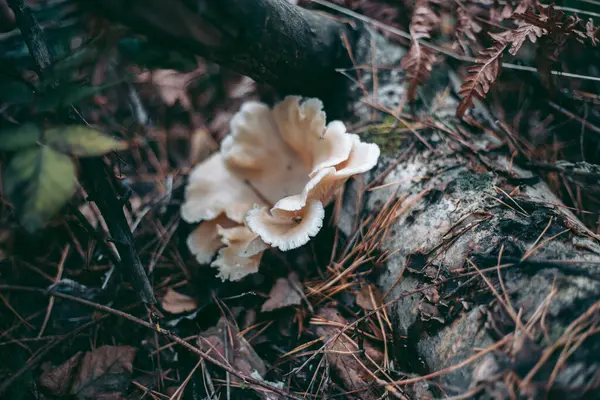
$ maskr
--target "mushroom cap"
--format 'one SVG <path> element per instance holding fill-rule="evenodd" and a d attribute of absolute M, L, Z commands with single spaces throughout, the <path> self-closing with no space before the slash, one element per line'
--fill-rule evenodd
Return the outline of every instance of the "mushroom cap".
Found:
<path fill-rule="evenodd" d="M 305 244 L 320 231 L 323 224 L 324 214 L 325 214 L 323 204 L 318 200 L 310 200 L 305 208 L 295 213 L 291 213 L 285 216 L 271 214 L 266 207 L 255 207 L 248 212 L 245 221 L 250 230 L 255 233 L 266 243 L 278 248 L 283 251 L 294 249 Z"/>
<path fill-rule="evenodd" d="M 312 165 L 311 175 L 324 168 L 333 167 L 345 161 L 349 157 L 353 144 L 352 135 L 346 133 L 346 126 L 340 121 L 331 121 L 328 125 L 323 136 L 318 142 L 314 143 Z"/>
<path fill-rule="evenodd" d="M 259 266 L 263 251 L 267 248 L 256 241 L 257 235 L 249 230 L 246 226 L 238 226 L 230 228 L 224 228 L 217 225 L 217 230 L 225 247 L 220 248 L 217 259 L 210 265 L 219 269 L 217 276 L 223 280 L 237 281 L 252 273 L 257 273 Z"/>
<path fill-rule="evenodd" d="M 341 187 L 351 176 L 365 172 L 374 167 L 380 154 L 379 146 L 372 144 L 362 143 L 358 135 L 346 135 L 351 138 L 352 148 L 346 160 L 333 167 L 328 167 L 316 170 L 311 173 L 311 178 L 300 193 L 280 199 L 268 212 L 266 207 L 255 207 L 247 214 L 246 223 L 252 231 L 256 232 L 262 240 L 282 250 L 286 250 L 298 247 L 308 242 L 320 229 L 323 223 L 324 212 L 320 213 L 310 207 L 316 207 L 316 203 L 320 204 L 321 209 L 330 202 L 337 189 Z"/>
<path fill-rule="evenodd" d="M 276 203 L 270 211 L 274 214 L 288 215 L 286 212 L 297 212 L 305 207 L 309 199 L 320 199 L 329 189 L 334 180 L 326 178 L 333 176 L 336 172 L 335 168 L 330 167 L 319 170 L 305 185 L 301 193 L 283 198 Z"/>
<path fill-rule="evenodd" d="M 232 227 L 237 225 L 236 223 L 225 216 L 222 214 L 213 220 L 204 221 L 190 233 L 187 239 L 187 246 L 200 264 L 209 264 L 223 244 L 217 227 Z"/>
<path fill-rule="evenodd" d="M 372 169 L 377 164 L 380 153 L 380 148 L 375 143 L 367 143 L 361 142 L 359 136 L 355 134 L 351 134 L 352 142 L 352 147 L 348 157 L 346 160 L 336 166 L 336 170 L 335 177 L 338 179 L 346 179 L 353 175 L 364 173 Z"/>
<path fill-rule="evenodd" d="M 248 181 L 271 205 L 281 198 L 297 193 L 301 190 L 305 183 L 310 169 L 303 164 L 303 160 L 284 141 L 278 130 L 272 111 L 266 105 L 256 102 L 246 102 L 231 121 L 231 132 L 223 141 L 221 145 L 221 152 L 226 167 L 237 176 Z"/>
<path fill-rule="evenodd" d="M 248 184 L 231 173 L 226 167 L 220 154 L 215 153 L 205 161 L 197 165 L 191 172 L 185 194 L 185 201 L 181 209 L 181 216 L 188 224 L 217 218 L 220 214 L 224 214 L 230 219 L 241 224 L 245 214 L 254 204 L 265 204 L 262 200 Z"/>
<path fill-rule="evenodd" d="M 342 121 L 332 121 L 327 125 L 322 103 L 317 99 L 302 100 L 297 96 L 289 96 L 272 108 L 255 101 L 246 102 L 230 122 L 231 133 L 222 141 L 220 152 L 194 168 L 190 176 L 185 203 L 182 208 L 182 217 L 189 222 L 206 221 L 188 239 L 188 244 L 200 262 L 206 262 L 218 251 L 218 255 L 211 265 L 218 268 L 221 279 L 238 280 L 249 274 L 257 271 L 263 251 L 271 245 L 284 251 L 302 246 L 318 233 L 323 224 L 324 209 L 338 189 L 353 175 L 368 171 L 376 164 L 380 153 L 378 145 L 362 143 L 358 135 L 348 133 Z M 202 244 L 200 235 L 206 235 Z"/>

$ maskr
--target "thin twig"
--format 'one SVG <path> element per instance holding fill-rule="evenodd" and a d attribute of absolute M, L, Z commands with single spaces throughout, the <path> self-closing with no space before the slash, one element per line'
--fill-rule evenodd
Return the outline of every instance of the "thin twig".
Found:
<path fill-rule="evenodd" d="M 67 294 L 59 292 L 49 292 L 44 289 L 29 287 L 4 285 L 0 285 L 0 290 L 12 290 L 33 292 L 45 295 L 50 295 L 72 301 L 92 308 L 127 320 L 151 330 L 173 341 L 189 350 L 208 362 L 217 366 L 237 377 L 247 383 L 256 385 L 285 397 L 296 400 L 300 400 L 301 398 L 285 391 L 264 381 L 245 375 L 237 370 L 228 363 L 221 362 L 186 341 L 170 331 L 161 328 L 158 323 L 154 324 L 143 320 L 132 315 L 116 309 Z M 0 386 L 0 394 L 5 385 Z"/>

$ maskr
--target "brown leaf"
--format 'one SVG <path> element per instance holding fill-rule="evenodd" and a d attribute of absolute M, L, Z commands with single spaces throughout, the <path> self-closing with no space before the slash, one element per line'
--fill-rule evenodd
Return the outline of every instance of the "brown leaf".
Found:
<path fill-rule="evenodd" d="M 239 330 L 225 318 L 221 317 L 216 326 L 208 329 L 200 334 L 198 340 L 198 345 L 203 351 L 207 352 L 218 359 L 227 360 L 237 367 L 239 371 L 249 376 L 256 370 L 262 378 L 266 373 L 266 367 L 263 361 L 254 350 L 252 346 L 241 336 L 239 336 Z M 237 377 L 231 379 L 237 382 Z"/>
<path fill-rule="evenodd" d="M 362 308 L 369 311 L 373 310 L 378 307 L 382 304 L 382 296 L 379 290 L 372 284 L 363 285 L 360 290 L 356 294 L 356 303 Z M 375 305 L 373 302 L 374 299 Z"/>
<path fill-rule="evenodd" d="M 164 310 L 170 313 L 174 314 L 178 314 L 195 310 L 198 306 L 196 300 L 188 296 L 175 291 L 169 288 L 166 293 L 162 300 L 162 306 Z"/>
<path fill-rule="evenodd" d="M 257 90 L 257 86 L 255 81 L 250 78 L 246 76 L 240 76 L 236 79 L 232 79 L 225 82 L 225 89 L 229 98 L 234 99 L 240 99 L 251 94 Z"/>
<path fill-rule="evenodd" d="M 166 105 L 173 106 L 178 100 L 184 109 L 189 110 L 192 104 L 187 92 L 187 88 L 191 82 L 201 75 L 205 73 L 204 68 L 200 67 L 196 70 L 188 73 L 183 73 L 175 70 L 161 69 L 150 72 L 144 72 L 138 76 L 138 82 L 151 82 L 156 86 L 160 96 Z"/>
<path fill-rule="evenodd" d="M 73 376 L 79 366 L 83 353 L 78 351 L 77 353 L 58 367 L 47 371 L 42 374 L 40 378 L 40 385 L 48 390 L 57 396 L 63 396 L 69 393 L 70 386 L 73 380 Z"/>
<path fill-rule="evenodd" d="M 544 29 L 528 23 L 525 23 L 519 27 L 515 29 L 506 31 L 497 35 L 503 38 L 507 42 L 511 43 L 511 48 L 510 46 L 509 53 L 514 56 L 522 46 L 526 39 L 528 39 L 533 43 L 537 42 L 537 38 L 541 37 L 548 32 Z"/>
<path fill-rule="evenodd" d="M 97 399 L 117 399 L 122 398 L 120 394 L 127 390 L 130 383 L 130 375 L 132 371 L 132 365 L 137 349 L 130 346 L 102 346 L 85 354 L 78 369 L 70 391 L 78 400 Z"/>
<path fill-rule="evenodd" d="M 459 7 L 456 9 L 457 19 L 457 33 L 460 33 L 472 41 L 476 41 L 477 39 L 474 33 L 479 33 L 482 29 L 481 25 L 477 23 L 465 9 Z"/>
<path fill-rule="evenodd" d="M 357 390 L 362 390 L 360 399 L 376 399 L 380 396 L 370 387 L 373 379 L 370 372 L 363 366 L 371 366 L 375 368 L 372 363 L 359 354 L 360 349 L 357 343 L 345 334 L 341 334 L 330 344 L 326 350 L 325 356 L 335 373 L 339 376 L 346 390 L 350 391 Z M 344 325 L 349 324 L 334 308 L 326 307 L 319 311 L 319 317 L 326 321 Z M 325 342 L 329 341 L 340 332 L 340 327 L 328 324 L 316 325 L 315 332 L 317 335 L 322 337 Z M 365 351 L 369 355 L 373 354 L 376 359 L 383 359 L 375 354 L 380 352 L 370 345 L 371 349 L 367 349 L 368 342 L 364 341 Z"/>
<path fill-rule="evenodd" d="M 286 278 L 281 278 L 277 279 L 269 294 L 269 298 L 263 305 L 261 309 L 262 312 L 267 312 L 286 307 L 301 304 L 302 298 L 298 290 L 301 286 L 297 274 L 292 273 Z"/>

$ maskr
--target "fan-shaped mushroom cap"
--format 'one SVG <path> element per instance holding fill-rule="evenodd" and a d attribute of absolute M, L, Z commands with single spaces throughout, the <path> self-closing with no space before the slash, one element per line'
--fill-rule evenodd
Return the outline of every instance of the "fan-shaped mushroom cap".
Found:
<path fill-rule="evenodd" d="M 231 132 L 223 141 L 221 145 L 221 153 L 225 164 L 229 170 L 239 177 L 246 180 L 271 204 L 283 197 L 297 193 L 305 184 L 307 175 L 310 171 L 303 163 L 302 159 L 285 143 L 280 135 L 271 110 L 266 105 L 255 102 L 246 102 L 231 121 Z"/>
<path fill-rule="evenodd" d="M 246 226 L 238 226 L 231 228 L 225 228 L 217 226 L 218 233 L 225 247 L 219 250 L 219 254 L 217 258 L 211 265 L 219 269 L 218 275 L 223 281 L 227 280 L 236 281 L 241 279 L 249 274 L 257 272 L 263 252 L 266 248 L 261 241 L 256 241 L 257 235 L 249 230 Z"/>
<path fill-rule="evenodd" d="M 236 223 L 225 216 L 226 215 L 221 214 L 216 219 L 208 221 L 204 221 L 196 228 L 191 232 L 187 239 L 187 246 L 200 264 L 209 264 L 217 252 L 223 245 L 222 241 L 217 228 L 218 226 L 225 227 L 232 227 L 238 225 Z"/>
<path fill-rule="evenodd" d="M 378 145 L 362 143 L 357 135 L 351 135 L 352 149 L 347 159 L 334 167 L 324 168 L 316 170 L 311 173 L 312 178 L 307 182 L 301 193 L 281 199 L 268 212 L 266 207 L 255 207 L 247 214 L 246 223 L 264 241 L 283 250 L 293 249 L 307 243 L 320 229 L 325 214 L 316 212 L 315 203 L 320 204 L 321 209 L 331 201 L 336 190 L 344 184 L 348 178 L 354 175 L 366 172 L 376 165 L 380 152 Z M 322 218 L 318 222 L 316 218 Z"/>
<path fill-rule="evenodd" d="M 332 121 L 327 126 L 321 100 L 309 99 L 302 102 L 300 97 L 289 96 L 271 109 L 264 104 L 252 101 L 245 103 L 231 121 L 231 133 L 222 141 L 220 154 L 214 156 L 193 170 L 186 193 L 186 202 L 182 208 L 182 217 L 189 222 L 212 220 L 222 214 L 228 219 L 246 225 L 224 228 L 212 223 L 203 227 L 208 240 L 202 246 L 198 245 L 200 233 L 195 231 L 188 240 L 188 245 L 195 245 L 197 258 L 204 261 L 220 247 L 217 238 L 225 245 L 212 265 L 220 269 L 219 276 L 223 279 L 237 280 L 250 273 L 256 272 L 262 251 L 270 245 L 286 251 L 303 245 L 322 228 L 324 216 L 324 207 L 332 198 L 338 188 L 351 176 L 368 171 L 376 164 L 379 154 L 378 145 L 362 143 L 358 135 L 349 134 L 341 121 Z M 268 204 L 274 204 L 269 210 Z"/>
<path fill-rule="evenodd" d="M 252 232 L 257 233 L 264 242 L 280 249 L 284 251 L 294 249 L 307 243 L 309 239 L 317 234 L 323 225 L 324 213 L 325 215 L 323 204 L 317 200 L 312 200 L 301 210 L 296 213 L 291 213 L 285 216 L 271 214 L 266 207 L 255 207 L 249 211 L 246 217 L 246 223 Z"/>
<path fill-rule="evenodd" d="M 242 223 L 245 213 L 255 204 L 265 204 L 258 195 L 241 179 L 232 174 L 226 167 L 220 154 L 216 153 L 195 167 L 190 174 L 185 196 L 185 201 L 181 209 L 181 216 L 186 222 L 191 223 L 216 219 L 220 214 L 224 214 L 231 220 Z"/>

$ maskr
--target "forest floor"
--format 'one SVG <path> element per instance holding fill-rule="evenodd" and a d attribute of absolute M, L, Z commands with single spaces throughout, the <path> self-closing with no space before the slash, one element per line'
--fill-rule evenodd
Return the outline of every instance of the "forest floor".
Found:
<path fill-rule="evenodd" d="M 2 193 L 0 208 L 0 399 L 181 399 L 377 398 L 387 392 L 390 398 L 404 398 L 403 389 L 393 382 L 412 376 L 400 372 L 404 360 L 396 360 L 395 351 L 407 339 L 395 337 L 376 280 L 387 255 L 378 248 L 393 219 L 395 203 L 357 223 L 356 236 L 346 239 L 335 226 L 339 203 L 328 206 L 323 230 L 305 246 L 285 253 L 271 248 L 265 252 L 259 272 L 238 282 L 222 281 L 211 266 L 199 264 L 185 243 L 194 226 L 183 222 L 180 211 L 190 170 L 217 150 L 229 130 L 230 119 L 250 99 L 272 104 L 279 98 L 273 89 L 199 58 L 188 60 L 171 59 L 174 68 L 157 67 L 138 55 L 130 61 L 127 48 L 116 34 L 103 36 L 73 75 L 107 88 L 78 102 L 78 109 L 86 122 L 117 134 L 130 145 L 127 149 L 105 157 L 105 162 L 115 174 L 118 194 L 126 204 L 125 213 L 142 263 L 147 270 L 158 304 L 152 308 L 142 302 L 130 282 L 122 279 L 110 256 L 113 246 L 103 215 L 82 186 L 77 186 L 74 196 L 55 218 L 33 234 L 20 227 L 15 206 Z M 492 111 L 506 127 L 505 143 L 527 157 L 562 200 L 593 232 L 600 233 L 600 203 L 596 197 L 599 179 L 573 180 L 556 168 L 556 160 L 600 164 L 600 119 L 598 82 L 574 79 L 554 81 L 563 97 L 543 98 L 545 80 L 515 69 L 505 68 L 486 97 Z M 485 15 L 474 11 L 477 2 L 465 2 L 460 27 L 453 8 L 439 7 L 432 32 L 445 50 L 456 55 L 461 45 L 487 47 L 482 27 L 513 23 L 507 10 L 491 7 Z M 382 34 L 409 47 L 411 43 L 390 33 L 390 29 L 414 32 L 413 7 L 400 2 L 379 0 L 336 1 L 345 8 L 385 24 Z M 598 71 L 598 54 L 582 53 L 579 42 L 567 43 L 552 67 L 584 75 Z M 0 125 L 24 120 L 30 111 L 11 85 L 0 89 Z M 402 130 L 386 119 L 348 130 L 375 134 Z M 419 379 L 406 396 L 421 399 L 444 397 L 435 384 L 419 386 Z M 6 50 L 4 60 L 25 52 L 14 33 L 0 34 Z M 536 57 L 528 41 L 519 57 L 506 54 L 512 64 L 527 63 Z M 465 63 L 449 57 L 440 62 L 465 76 Z M 107 27 L 94 19 L 85 23 L 88 37 Z M 31 67 L 25 67 L 19 75 L 35 80 Z M 381 175 L 365 186 L 375 191 Z M 353 389 L 355 382 L 368 382 L 363 388 Z M 299 4 L 316 8 L 315 3 L 302 0 Z M 582 17 L 594 11 L 584 7 Z"/>

